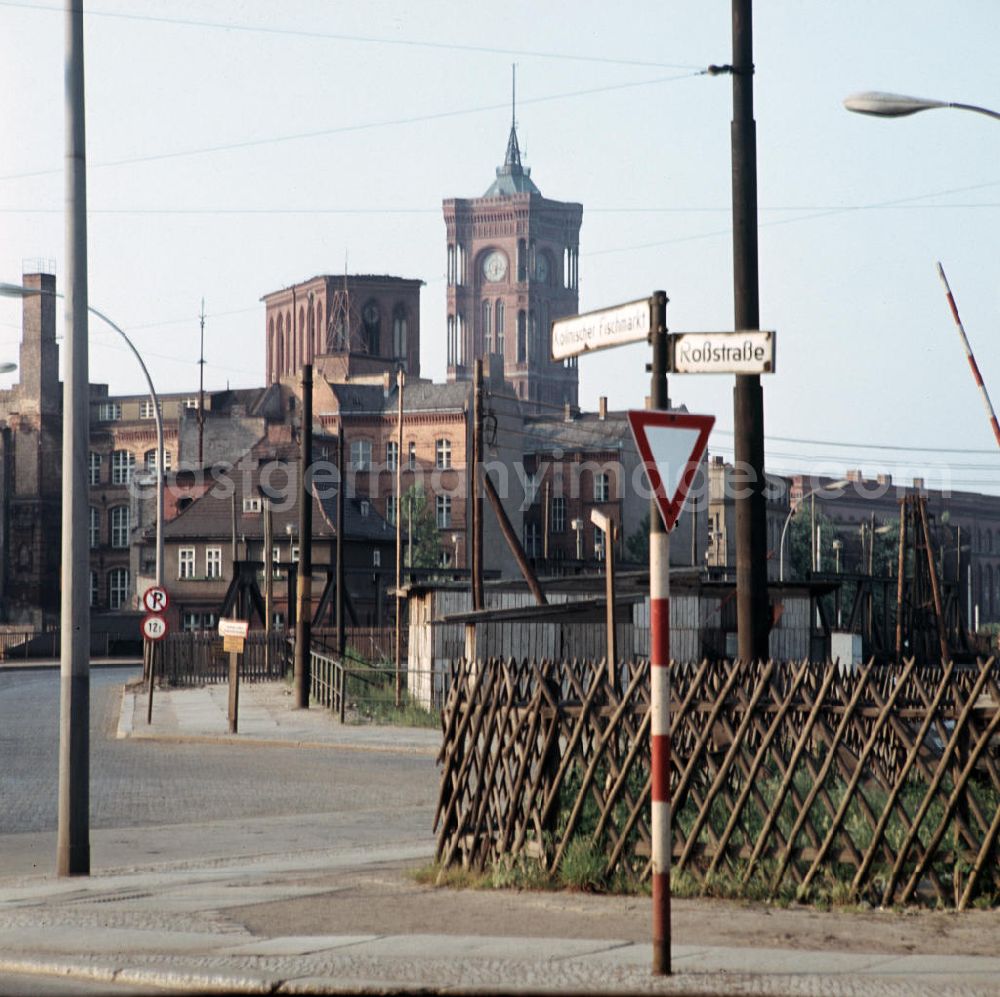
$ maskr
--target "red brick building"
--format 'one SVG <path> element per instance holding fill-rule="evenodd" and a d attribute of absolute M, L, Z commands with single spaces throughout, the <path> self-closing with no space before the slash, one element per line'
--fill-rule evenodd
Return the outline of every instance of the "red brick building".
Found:
<path fill-rule="evenodd" d="M 447 232 L 447 358 L 449 381 L 470 380 L 475 360 L 494 354 L 502 359 L 504 378 L 513 384 L 517 398 L 530 402 L 578 405 L 578 371 L 575 359 L 563 363 L 550 360 L 550 324 L 553 319 L 578 313 L 578 260 L 582 205 L 544 198 L 521 161 L 516 131 L 512 123 L 503 164 L 497 168 L 496 178 L 481 198 L 451 198 L 442 202 Z"/>

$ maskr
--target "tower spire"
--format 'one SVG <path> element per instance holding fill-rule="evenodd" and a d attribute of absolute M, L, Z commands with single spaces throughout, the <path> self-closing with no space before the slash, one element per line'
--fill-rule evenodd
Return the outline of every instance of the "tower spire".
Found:
<path fill-rule="evenodd" d="M 541 194 L 530 178 L 530 169 L 523 168 L 516 129 L 516 63 L 512 63 L 512 107 L 511 124 L 503 164 L 495 170 L 497 178 L 484 195 L 488 197 L 499 196 L 507 196 L 517 193 L 526 193 Z"/>

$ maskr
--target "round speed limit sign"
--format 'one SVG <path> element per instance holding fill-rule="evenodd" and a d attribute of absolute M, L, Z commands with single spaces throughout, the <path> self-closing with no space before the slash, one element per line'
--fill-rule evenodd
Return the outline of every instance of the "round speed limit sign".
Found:
<path fill-rule="evenodd" d="M 144 637 L 149 640 L 154 641 L 162 639 L 167 635 L 167 624 L 163 617 L 156 615 L 148 615 L 142 621 L 141 629 Z"/>

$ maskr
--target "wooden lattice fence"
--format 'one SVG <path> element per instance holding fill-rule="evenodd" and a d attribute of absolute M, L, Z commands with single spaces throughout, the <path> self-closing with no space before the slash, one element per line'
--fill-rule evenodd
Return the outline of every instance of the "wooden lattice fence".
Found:
<path fill-rule="evenodd" d="M 997 844 L 1000 816 L 1000 666 L 993 658 L 970 669 L 903 664 L 852 669 L 805 663 L 708 663 L 671 667 L 673 871 L 705 887 L 724 881 L 765 896 L 818 895 L 819 889 L 881 905 L 931 901 L 959 907 L 1000 901 Z M 442 779 L 436 817 L 438 860 L 482 869 L 514 856 L 535 857 L 549 871 L 558 869 L 571 842 L 582 837 L 604 856 L 606 878 L 646 879 L 650 871 L 648 662 L 621 665 L 615 690 L 600 663 L 491 661 L 455 664 L 443 718 Z"/>

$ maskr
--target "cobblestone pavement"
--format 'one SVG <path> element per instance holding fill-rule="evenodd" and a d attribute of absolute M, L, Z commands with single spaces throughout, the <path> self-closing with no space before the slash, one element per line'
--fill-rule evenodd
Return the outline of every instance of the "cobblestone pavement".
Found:
<path fill-rule="evenodd" d="M 126 671 L 94 669 L 91 674 L 91 833 L 94 867 L 272 853 L 280 850 L 324 848 L 336 840 L 423 840 L 430 849 L 432 809 L 437 792 L 435 764 L 429 755 L 307 750 L 273 743 L 264 747 L 232 741 L 216 743 L 120 739 L 116 737 Z M 54 858 L 57 817 L 59 674 L 57 670 L 0 672 L 0 876 L 49 869 Z M 328 717 L 314 716 L 312 724 L 331 723 Z"/>

